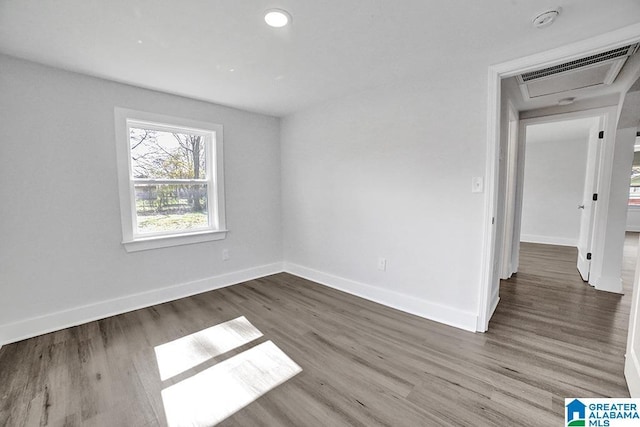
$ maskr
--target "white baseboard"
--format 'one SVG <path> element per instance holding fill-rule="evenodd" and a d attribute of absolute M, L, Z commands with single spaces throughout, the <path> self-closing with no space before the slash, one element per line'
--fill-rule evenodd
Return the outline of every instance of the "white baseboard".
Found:
<path fill-rule="evenodd" d="M 635 352 L 633 350 L 627 354 L 625 360 L 624 373 L 629 391 L 631 398 L 640 398 L 640 365 L 636 356 Z"/>
<path fill-rule="evenodd" d="M 553 245 L 564 246 L 577 247 L 578 242 L 576 238 L 568 238 L 552 236 L 533 235 L 525 234 L 521 234 L 520 241 L 529 243 L 548 244 Z"/>
<path fill-rule="evenodd" d="M 283 263 L 274 263 L 244 270 L 233 272 L 163 288 L 117 298 L 23 320 L 13 323 L 0 325 L 0 345 L 15 342 L 20 340 L 116 315 L 139 309 L 240 283 L 262 277 L 283 272 Z"/>
<path fill-rule="evenodd" d="M 490 299 L 490 308 L 488 313 L 487 324 L 480 324 L 480 319 L 478 316 L 478 323 L 476 327 L 476 332 L 486 332 L 488 328 L 488 324 L 496 310 L 500 300 L 499 295 L 499 286 L 493 290 Z"/>
<path fill-rule="evenodd" d="M 285 272 L 319 283 L 323 285 L 367 299 L 392 308 L 472 332 L 476 332 L 477 322 L 477 317 L 476 313 L 469 312 L 396 292 L 347 279 L 295 264 L 285 262 L 284 267 Z"/>
<path fill-rule="evenodd" d="M 126 296 L 27 319 L 12 323 L 0 325 L 0 346 L 47 333 L 162 303 L 217 289 L 285 271 L 312 281 L 412 314 L 462 329 L 476 332 L 477 314 L 411 296 L 354 281 L 291 263 L 275 263 L 163 288 Z M 496 307 L 499 299 L 497 295 L 492 310 Z"/>
<path fill-rule="evenodd" d="M 500 300 L 499 293 L 499 286 L 493 293 L 491 301 L 492 301 L 491 308 L 489 312 L 489 321 L 497 308 L 498 304 Z"/>
<path fill-rule="evenodd" d="M 597 280 L 593 281 L 590 280 L 589 283 L 593 285 L 597 290 L 615 293 L 623 294 L 623 285 L 621 277 L 612 277 L 600 276 Z"/>

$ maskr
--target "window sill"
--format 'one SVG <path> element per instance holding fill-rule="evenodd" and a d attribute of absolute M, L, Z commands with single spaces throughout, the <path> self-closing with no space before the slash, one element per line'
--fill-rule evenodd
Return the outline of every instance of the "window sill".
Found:
<path fill-rule="evenodd" d="M 215 231 L 207 231 L 184 234 L 169 235 L 144 238 L 140 238 L 133 240 L 122 242 L 127 252 L 133 252 L 184 245 L 192 244 L 225 239 L 228 230 L 219 230 Z"/>

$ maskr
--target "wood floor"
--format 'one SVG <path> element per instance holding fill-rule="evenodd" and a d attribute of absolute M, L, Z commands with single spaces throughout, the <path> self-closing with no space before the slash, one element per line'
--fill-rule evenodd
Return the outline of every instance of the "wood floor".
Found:
<path fill-rule="evenodd" d="M 261 379 L 259 386 L 244 386 L 259 398 L 222 421 L 220 425 L 362 426 L 535 425 L 561 425 L 565 397 L 628 396 L 622 372 L 637 235 L 629 235 L 625 252 L 625 286 L 628 292 L 623 296 L 595 291 L 581 281 L 575 268 L 575 249 L 523 243 L 518 277 L 502 283 L 500 303 L 486 334 L 470 333 L 405 314 L 284 273 L 87 324 L 4 346 L 0 351 L 0 426 L 152 426 L 168 424 L 165 406 L 173 388 L 208 374 L 201 393 L 188 403 L 204 401 L 212 412 L 237 388 L 229 382 L 248 374 L 236 371 L 241 360 L 254 357 L 258 348 L 269 348 L 269 362 L 249 363 L 254 370 L 273 360 L 290 365 L 285 377 Z M 166 349 L 176 364 L 168 374 L 160 367 Z M 235 364 L 222 382 L 214 374 Z M 230 340 L 224 347 L 212 345 L 211 338 Z"/>

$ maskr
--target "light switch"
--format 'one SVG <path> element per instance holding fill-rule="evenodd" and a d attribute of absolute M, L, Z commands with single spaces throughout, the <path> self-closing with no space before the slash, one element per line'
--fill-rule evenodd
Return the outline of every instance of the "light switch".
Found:
<path fill-rule="evenodd" d="M 472 180 L 472 193 L 482 193 L 483 191 L 483 177 L 473 177 Z"/>

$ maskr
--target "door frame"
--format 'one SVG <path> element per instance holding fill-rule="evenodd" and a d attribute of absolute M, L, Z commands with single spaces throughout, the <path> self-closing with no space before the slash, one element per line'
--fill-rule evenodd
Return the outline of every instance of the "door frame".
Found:
<path fill-rule="evenodd" d="M 564 113 L 521 119 L 519 132 L 522 142 L 521 147 L 526 146 L 527 131 L 526 126 L 588 118 L 599 119 L 597 131 L 606 131 L 601 147 L 601 152 L 596 165 L 597 171 L 596 175 L 597 179 L 596 184 L 597 188 L 608 188 L 613 159 L 614 130 L 610 124 L 615 122 L 617 106 L 609 106 Z M 598 208 L 606 204 L 606 197 L 604 193 L 593 209 L 594 221 L 590 231 L 592 238 L 591 250 L 594 255 L 593 265 L 595 271 L 599 271 L 604 257 L 601 257 L 602 245 L 598 246 L 598 242 L 602 243 L 602 239 L 593 239 L 602 223 L 600 215 L 604 215 L 607 211 Z M 515 206 L 515 215 L 522 217 L 522 205 Z M 521 195 L 524 183 L 522 179 L 515 184 Z M 517 166 L 523 169 L 526 162 L 526 154 L 523 153 L 523 164 Z M 596 282 L 592 276 L 589 283 L 597 288 Z M 519 253 L 512 253 L 511 257 L 516 257 Z M 520 230 L 518 229 L 513 231 L 519 234 Z M 606 214 L 603 221 L 606 223 Z"/>
<path fill-rule="evenodd" d="M 605 34 L 540 53 L 490 66 L 488 72 L 487 136 L 485 173 L 486 191 L 484 202 L 484 219 L 482 267 L 478 297 L 477 331 L 482 332 L 487 330 L 494 303 L 491 294 L 492 285 L 500 280 L 498 276 L 494 277 L 493 267 L 495 258 L 501 254 L 496 253 L 496 229 L 505 225 L 494 223 L 497 216 L 499 170 L 498 172 L 500 141 L 500 112 L 501 80 L 526 72 L 548 67 L 626 45 L 640 42 L 640 24 L 634 24 Z"/>
<path fill-rule="evenodd" d="M 635 398 L 640 397 L 640 360 L 634 348 L 638 334 L 637 330 L 640 325 L 638 308 L 640 301 L 640 292 L 638 292 L 640 283 L 640 250 L 636 262 L 636 269 L 634 279 L 630 317 L 625 359 L 624 374 L 631 397 Z"/>
<path fill-rule="evenodd" d="M 518 178 L 518 173 L 519 161 L 524 154 L 520 142 L 522 129 L 519 114 L 509 99 L 507 107 L 509 124 L 507 128 L 508 135 L 507 140 L 504 167 L 506 168 L 505 181 L 505 197 L 502 235 L 503 239 L 501 250 L 501 279 L 507 279 L 511 277 L 513 273 L 517 272 L 518 264 L 517 258 L 512 255 L 519 252 L 519 245 L 515 238 L 517 232 L 519 236 L 518 218 L 519 207 L 517 202 L 518 192 L 521 188 L 520 181 Z"/>

